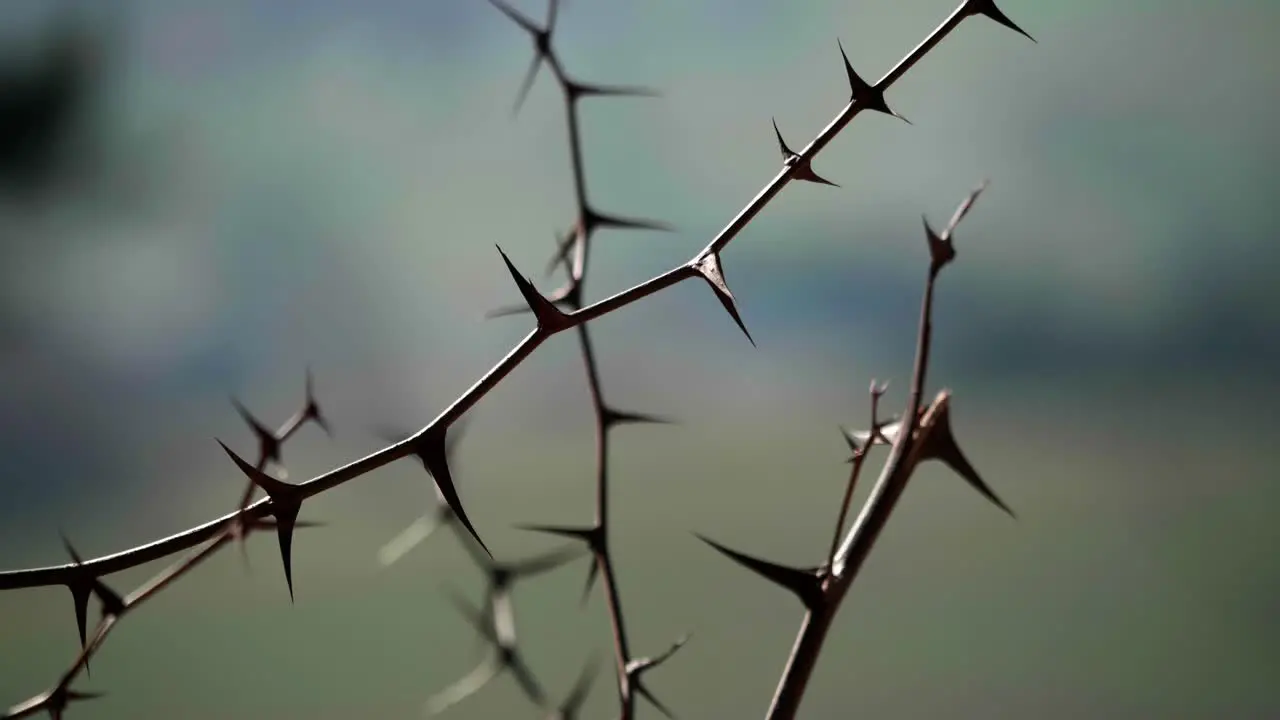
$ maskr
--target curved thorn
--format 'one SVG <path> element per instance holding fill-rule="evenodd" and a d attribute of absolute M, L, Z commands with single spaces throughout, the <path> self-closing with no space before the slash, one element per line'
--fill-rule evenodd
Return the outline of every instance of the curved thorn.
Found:
<path fill-rule="evenodd" d="M 433 429 L 425 434 L 418 440 L 416 452 L 433 478 L 443 500 L 452 509 L 458 520 L 486 554 L 492 558 L 492 554 L 479 536 L 466 514 L 452 478 L 449 466 L 446 441 L 447 429 L 443 431 Z"/>
<path fill-rule="evenodd" d="M 568 318 L 557 306 L 536 290 L 531 281 L 520 274 L 500 246 L 496 246 L 501 256 L 526 303 L 535 316 L 539 328 L 549 333 L 553 333 L 568 326 Z"/>
<path fill-rule="evenodd" d="M 955 440 L 950 423 L 949 406 L 944 406 L 936 414 L 933 429 L 928 433 L 925 445 L 921 449 L 921 458 L 941 461 L 964 479 L 966 483 L 1010 516 L 1016 519 L 1016 515 L 983 480 L 964 455 Z"/>
<path fill-rule="evenodd" d="M 820 602 L 822 597 L 821 582 L 816 568 L 794 568 L 763 560 L 734 550 L 698 533 L 694 533 L 696 537 L 723 555 L 776 585 L 788 590 L 798 597 L 806 608 L 813 608 Z"/>
<path fill-rule="evenodd" d="M 703 257 L 691 266 L 696 271 L 706 280 L 722 305 L 755 348 L 755 342 L 745 325 L 738 311 L 735 298 L 727 285 L 720 265 L 718 253 L 710 253 Z"/>
<path fill-rule="evenodd" d="M 994 0 L 966 0 L 966 10 L 971 15 L 983 15 L 1003 26 L 1017 32 L 1033 42 L 1037 42 L 1031 35 L 1017 25 L 996 6 Z"/>

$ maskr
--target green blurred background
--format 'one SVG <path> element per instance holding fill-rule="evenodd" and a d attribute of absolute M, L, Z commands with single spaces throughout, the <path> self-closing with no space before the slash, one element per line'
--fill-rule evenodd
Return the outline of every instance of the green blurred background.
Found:
<path fill-rule="evenodd" d="M 647 683 L 683 719 L 762 716 L 802 615 L 796 602 L 698 543 L 691 530 L 783 563 L 815 564 L 828 543 L 846 466 L 836 425 L 864 423 L 869 379 L 892 380 L 891 407 L 904 401 L 926 253 L 919 214 L 940 225 L 980 178 L 993 183 L 958 233 L 959 261 L 940 280 L 932 389 L 952 388 L 956 434 L 976 466 L 1020 516 L 1012 522 L 939 467 L 920 471 L 839 617 L 802 709 L 804 718 L 1270 718 L 1280 714 L 1275 446 L 1280 253 L 1275 242 L 1280 81 L 1273 42 L 1280 6 L 1271 1 L 1002 2 L 1002 9 L 1040 41 L 1036 45 L 981 18 L 968 21 L 889 92 L 889 102 L 915 124 L 864 114 L 818 158 L 817 171 L 844 187 L 792 185 L 725 252 L 725 270 L 760 349 L 753 350 L 704 287 L 689 282 L 592 324 L 608 398 L 621 407 L 679 417 L 681 426 L 625 428 L 615 435 L 616 564 L 636 652 L 658 652 L 687 630 L 693 640 Z M 529 52 L 529 40 L 482 0 L 130 0 L 126 3 L 8 1 L 0 11 L 5 64 L 39 63 L 47 36 L 71 16 L 100 44 L 88 102 L 67 155 L 38 179 L 1 168 L 0 567 L 63 563 L 59 528 L 88 556 L 115 551 L 208 519 L 231 508 L 242 486 L 213 437 L 249 455 L 253 441 L 227 401 L 232 393 L 272 425 L 297 409 L 309 364 L 337 438 L 307 430 L 284 449 L 291 476 L 304 479 L 376 449 L 375 423 L 421 426 L 500 358 L 528 329 L 527 319 L 482 320 L 484 311 L 518 299 L 493 244 L 536 277 L 572 210 L 562 106 L 545 74 L 514 122 L 510 111 Z M 482 580 L 450 536 L 441 535 L 383 571 L 376 550 L 422 511 L 432 494 L 421 469 L 404 461 L 307 504 L 303 515 L 330 525 L 298 536 L 291 606 L 270 536 L 253 541 L 251 574 L 226 552 L 119 628 L 80 687 L 110 693 L 72 718 L 395 718 L 421 716 L 424 700 L 470 670 L 476 642 L 439 590 L 455 582 L 478 598 Z M 587 295 L 596 300 L 689 259 L 779 169 L 770 118 L 797 150 L 831 119 L 848 97 L 836 37 L 865 78 L 876 79 L 953 9 L 951 0 L 569 2 L 556 40 L 569 70 L 585 80 L 655 86 L 663 98 L 591 102 L 583 113 L 590 196 L 602 210 L 671 221 L 674 234 L 604 231 L 597 236 Z M 517 523 L 582 523 L 591 517 L 591 409 L 574 339 L 552 340 L 473 410 L 456 469 L 470 515 L 499 558 L 517 558 L 555 543 L 510 528 Z M 601 597 L 577 605 L 586 561 L 517 588 L 519 628 L 534 670 L 558 698 L 609 634 Z M 0 705 L 44 689 L 77 649 L 71 603 L 64 587 L 0 593 Z M 456 719 L 538 716 L 505 677 L 448 713 Z M 609 674 L 601 674 L 586 715 L 614 713 Z M 124 591 L 159 566 L 109 578 Z M 542 2 L 516 3 L 538 17 Z"/>

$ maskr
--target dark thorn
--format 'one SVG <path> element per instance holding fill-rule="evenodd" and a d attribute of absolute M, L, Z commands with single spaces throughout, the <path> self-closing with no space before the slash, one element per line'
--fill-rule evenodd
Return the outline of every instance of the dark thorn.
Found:
<path fill-rule="evenodd" d="M 292 536 L 297 523 L 296 519 L 300 510 L 300 504 L 292 503 L 274 504 L 273 511 L 281 559 L 291 601 L 294 602 L 294 591 L 292 583 L 292 571 L 291 558 Z"/>
<path fill-rule="evenodd" d="M 816 174 L 807 163 L 804 166 L 797 168 L 793 175 L 793 179 L 809 182 L 826 185 L 839 188 L 839 185 Z"/>
<path fill-rule="evenodd" d="M 68 584 L 73 600 L 76 622 L 82 650 L 87 649 L 87 617 L 89 600 L 92 592 L 88 584 Z"/>
<path fill-rule="evenodd" d="M 117 617 L 123 614 L 127 608 L 126 603 L 117 593 L 109 588 L 98 577 L 88 576 L 71 580 L 67 586 L 72 595 L 78 633 L 81 643 L 82 652 L 87 648 L 87 623 L 88 605 L 90 597 L 96 597 L 100 604 L 100 611 L 103 617 Z M 59 531 L 64 548 L 77 568 L 83 565 L 82 559 L 64 533 Z M 89 665 L 86 660 L 85 669 L 89 673 Z"/>
<path fill-rule="evenodd" d="M 281 444 L 274 432 L 258 421 L 238 399 L 233 396 L 230 399 L 236 411 L 249 426 L 259 443 L 261 456 L 265 460 L 276 462 L 280 461 Z"/>
<path fill-rule="evenodd" d="M 660 232 L 670 232 L 674 230 L 674 226 L 666 223 L 606 214 L 587 207 L 582 210 L 584 235 L 589 235 L 597 229 L 606 228 L 621 229 L 646 230 Z"/>
<path fill-rule="evenodd" d="M 794 179 L 838 187 L 840 186 L 817 175 L 812 169 L 807 161 L 803 161 L 800 156 L 787 146 L 780 133 L 775 118 L 773 124 L 783 158 L 785 166 L 790 167 L 795 166 L 799 163 L 793 175 Z"/>
<path fill-rule="evenodd" d="M 458 589 L 452 585 L 445 585 L 442 590 L 447 595 L 450 602 L 471 626 L 487 640 L 496 645 L 501 643 L 497 635 L 490 620 L 484 612 L 472 605 Z"/>
<path fill-rule="evenodd" d="M 572 281 L 572 262 L 570 256 L 576 246 L 579 235 L 574 227 L 561 236 L 555 235 L 556 251 L 552 259 L 548 264 L 545 270 L 546 275 L 550 276 L 557 266 L 563 266 Z"/>
<path fill-rule="evenodd" d="M 603 546 L 603 532 L 599 525 L 587 527 L 559 526 L 529 525 L 517 525 L 516 528 L 529 531 L 552 534 L 577 540 L 586 543 L 593 551 L 597 551 Z"/>
<path fill-rule="evenodd" d="M 580 607 L 584 607 L 589 599 L 595 584 L 600 574 L 601 559 L 599 555 L 593 554 L 592 561 L 589 565 L 580 601 Z"/>
<path fill-rule="evenodd" d="M 956 253 L 949 240 L 938 235 L 931 227 L 926 217 L 922 216 L 930 254 L 931 264 L 931 271 L 935 273 L 955 258 Z"/>
<path fill-rule="evenodd" d="M 553 333 L 568 326 L 567 316 L 553 303 L 537 291 L 530 279 L 522 276 L 499 246 L 496 246 L 518 288 L 536 319 L 539 329 L 549 333 Z"/>
<path fill-rule="evenodd" d="M 333 434 L 331 425 L 322 412 L 314 391 L 314 379 L 312 371 L 309 366 L 306 371 L 305 388 L 306 403 L 304 407 L 303 418 L 311 420 L 317 425 L 332 439 Z"/>
<path fill-rule="evenodd" d="M 766 561 L 731 549 L 698 533 L 694 533 L 696 537 L 727 557 L 775 584 L 788 590 L 797 596 L 807 609 L 814 609 L 822 600 L 821 581 L 818 568 L 794 568 Z"/>
<path fill-rule="evenodd" d="M 633 686 L 636 692 L 643 697 L 660 712 L 668 718 L 674 720 L 674 716 L 670 709 L 660 702 L 652 692 L 641 682 L 636 681 Z"/>
<path fill-rule="evenodd" d="M 492 554 L 476 532 L 463 507 L 450 472 L 446 438 L 448 430 L 431 429 L 418 440 L 416 452 L 433 478 L 443 500 L 449 506 L 460 522 L 491 559 Z"/>
<path fill-rule="evenodd" d="M 272 499 L 287 497 L 296 491 L 298 486 L 279 480 L 263 472 L 254 466 L 249 464 L 232 451 L 220 440 L 216 440 L 219 444 L 243 473 L 249 478 L 252 483 L 261 489 Z"/>
<path fill-rule="evenodd" d="M 838 44 L 844 63 L 851 91 L 851 101 L 861 100 L 867 109 L 890 115 L 912 125 L 908 119 L 889 108 L 885 100 L 883 92 L 873 87 L 860 77 L 852 67 L 839 39 L 837 39 Z"/>
<path fill-rule="evenodd" d="M 530 19 L 500 0 L 488 0 L 491 4 L 527 32 L 535 36 L 547 32 L 540 28 Z"/>
<path fill-rule="evenodd" d="M 541 707 L 546 706 L 546 694 L 532 673 L 530 669 L 520 656 L 513 653 L 509 657 L 509 661 L 506 665 L 527 697 L 535 704 Z"/>
<path fill-rule="evenodd" d="M 956 443 L 950 424 L 949 409 L 945 404 L 936 417 L 932 431 L 928 435 L 927 444 L 921 448 L 922 458 L 941 461 L 958 474 L 974 489 L 1010 516 L 1016 519 L 1016 515 L 994 492 L 981 478 Z"/>
<path fill-rule="evenodd" d="M 566 80 L 565 87 L 569 98 L 574 101 L 583 98 L 595 96 L 600 97 L 658 97 L 662 95 L 657 91 L 647 87 L 591 84 L 572 80 Z"/>
<path fill-rule="evenodd" d="M 570 283 L 545 296 L 548 301 L 558 306 L 562 303 L 569 306 L 572 311 L 579 308 L 580 286 L 570 280 Z M 484 319 L 495 319 L 501 317 L 530 313 L 531 311 L 528 305 L 512 305 L 485 312 Z"/>
<path fill-rule="evenodd" d="M 267 494 L 271 501 L 283 567 L 292 603 L 294 596 L 291 572 L 291 553 L 292 535 L 301 506 L 301 499 L 297 496 L 298 486 L 278 480 L 262 472 L 246 462 L 219 440 L 219 444 L 246 476 Z"/>
<path fill-rule="evenodd" d="M 736 300 L 727 285 L 720 264 L 718 254 L 712 253 L 703 257 L 692 265 L 693 269 L 703 276 L 707 281 L 723 306 L 754 347 L 756 346 L 755 342 L 745 325 L 736 307 Z"/>
<path fill-rule="evenodd" d="M 672 420 L 661 416 L 618 410 L 605 405 L 602 410 L 602 421 L 606 430 L 614 426 L 625 424 L 638 424 L 642 423 L 657 424 L 677 424 Z"/>
<path fill-rule="evenodd" d="M 1008 28 L 1017 32 L 1033 42 L 1037 41 L 1005 15 L 995 4 L 994 0 L 967 0 L 966 8 L 969 15 L 983 15 Z"/>
<path fill-rule="evenodd" d="M 511 115 L 513 119 L 517 116 L 536 78 L 539 69 L 545 57 L 540 54 L 535 54 L 531 60 L 518 92 L 517 98 L 513 106 Z"/>
<path fill-rule="evenodd" d="M 788 147 L 783 138 L 776 122 L 776 118 L 772 119 L 773 126 L 783 159 L 785 165 L 790 165 L 798 155 Z"/>
<path fill-rule="evenodd" d="M 552 551 L 521 561 L 506 564 L 505 567 L 513 577 L 532 577 L 558 568 L 582 556 L 583 550 L 579 547 L 570 547 Z"/>

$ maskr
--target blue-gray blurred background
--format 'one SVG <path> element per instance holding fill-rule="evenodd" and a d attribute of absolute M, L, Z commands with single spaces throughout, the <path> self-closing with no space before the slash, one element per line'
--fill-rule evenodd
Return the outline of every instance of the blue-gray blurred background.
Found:
<path fill-rule="evenodd" d="M 688 282 L 592 324 L 610 402 L 680 419 L 679 427 L 632 427 L 615 434 L 616 561 L 635 650 L 654 653 L 688 630 L 694 639 L 647 682 L 681 718 L 758 718 L 767 706 L 801 614 L 795 601 L 699 544 L 691 530 L 785 563 L 816 564 L 828 543 L 847 466 L 837 425 L 865 423 L 869 380 L 891 380 L 893 408 L 904 401 L 926 254 L 920 214 L 939 225 L 982 177 L 992 184 L 957 234 L 960 259 L 941 279 L 931 391 L 951 387 L 957 436 L 986 479 L 1019 514 L 1011 521 L 939 467 L 919 473 L 839 617 L 802 710 L 806 718 L 1262 718 L 1280 715 L 1280 578 L 1274 407 L 1280 358 L 1277 227 L 1280 5 L 1267 0 L 1001 3 L 1038 45 L 981 18 L 968 21 L 889 92 L 889 102 L 915 124 L 863 114 L 816 161 L 818 171 L 843 186 L 790 185 L 727 250 L 724 268 L 759 348 L 753 350 L 703 285 Z M 255 452 L 231 394 L 273 426 L 298 408 L 308 365 L 337 436 L 306 429 L 284 452 L 292 479 L 307 478 L 376 449 L 375 424 L 424 425 L 528 331 L 528 318 L 483 321 L 484 311 L 519 299 L 494 245 L 537 278 L 573 209 L 562 104 L 545 74 L 514 121 L 510 110 L 530 53 L 528 38 L 483 0 L 130 0 L 126 3 L 7 0 L 0 9 L 0 89 L 11 99 L 0 149 L 0 567 L 62 563 L 61 528 L 86 556 L 113 552 L 211 518 L 233 506 L 243 483 L 213 439 Z M 110 693 L 72 718 L 406 718 L 475 663 L 475 638 L 440 592 L 450 582 L 478 597 L 482 581 L 452 537 L 442 534 L 384 570 L 377 549 L 424 510 L 433 494 L 420 467 L 404 461 L 307 504 L 303 515 L 330 525 L 298 536 L 291 606 L 270 536 L 253 540 L 250 572 L 228 551 L 124 623 L 78 687 Z M 584 80 L 654 86 L 664 97 L 590 102 L 582 112 L 591 199 L 603 210 L 670 221 L 674 233 L 601 231 L 591 260 L 589 300 L 618 291 L 690 258 L 778 171 L 771 117 L 794 149 L 803 147 L 848 99 L 836 38 L 865 77 L 876 79 L 953 9 L 953 0 L 568 1 L 556 40 L 569 70 Z M 590 520 L 593 430 L 576 341 L 563 335 L 544 346 L 471 412 L 456 468 L 470 515 L 501 559 L 555 546 L 513 525 Z M 517 588 L 520 629 L 533 669 L 558 698 L 609 634 L 600 596 L 579 608 L 585 561 Z M 47 688 L 78 644 L 65 587 L 0 594 L 0 706 Z M 450 711 L 452 718 L 537 717 L 506 678 Z M 588 702 L 589 717 L 615 711 L 606 672 Z M 108 578 L 124 591 L 159 565 Z M 542 1 L 516 3 L 540 17 Z"/>

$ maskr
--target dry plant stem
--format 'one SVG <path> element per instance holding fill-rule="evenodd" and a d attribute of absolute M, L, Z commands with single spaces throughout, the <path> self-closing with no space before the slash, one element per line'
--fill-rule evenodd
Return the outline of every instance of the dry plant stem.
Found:
<path fill-rule="evenodd" d="M 287 502 L 270 496 L 241 506 L 238 510 L 182 532 L 125 551 L 83 562 L 0 573 L 0 590 L 64 584 L 123 571 L 210 542 L 206 547 L 131 598 L 137 603 L 157 592 L 227 543 L 236 527 L 259 529 L 272 515 L 283 519 L 303 501 L 412 454 L 429 434 L 443 434 L 552 335 L 578 327 L 588 368 L 594 369 L 584 324 L 689 278 L 700 277 L 708 280 L 728 311 L 745 331 L 719 269 L 720 253 L 791 179 L 810 179 L 810 163 L 861 109 L 884 110 L 883 92 L 970 15 L 983 14 L 1017 30 L 989 0 L 967 0 L 874 86 L 854 87 L 854 97 L 805 149 L 787 159 L 785 166 L 694 259 L 615 295 L 567 313 L 547 312 L 544 299 L 509 265 L 518 286 L 535 313 L 539 323 L 511 351 L 427 425 L 408 438 L 289 488 Z M 926 355 L 921 351 L 903 432 L 899 432 L 889 460 L 868 502 L 836 554 L 824 585 L 825 604 L 807 615 L 768 717 L 792 718 L 834 613 L 899 497 L 935 419 L 946 413 L 946 395 L 939 396 L 922 419 L 917 416 Z M 629 658 L 613 572 L 606 553 L 596 552 L 614 622 L 616 651 L 620 663 L 619 690 L 629 698 L 628 680 L 655 663 Z M 646 227 L 641 223 L 606 217 L 589 209 L 582 185 L 576 189 L 580 215 L 571 282 L 582 282 L 591 228 L 601 226 Z M 597 411 L 598 459 L 597 519 L 602 528 L 607 517 L 605 405 L 600 401 L 598 379 L 592 371 L 593 400 Z M 61 694 L 61 703 L 79 698 L 69 696 L 66 678 L 43 701 L 38 698 L 10 709 L 6 717 L 23 716 L 40 709 L 54 711 L 51 696 Z M 68 677 L 74 677 L 121 615 L 111 615 L 103 620 L 92 644 L 84 649 Z M 636 94 L 595 90 L 569 99 L 571 132 L 577 133 L 573 102 L 588 94 Z M 581 179 L 581 153 L 575 146 L 572 157 L 576 177 Z M 547 59 L 558 79 L 566 82 L 557 60 Z M 549 44 L 549 29 L 540 40 Z M 921 331 L 927 340 L 927 322 Z"/>
<path fill-rule="evenodd" d="M 886 463 L 862 510 L 832 558 L 823 586 L 821 600 L 807 610 L 767 716 L 768 720 L 789 720 L 795 716 L 831 625 L 843 601 L 893 512 L 935 429 L 947 420 L 949 393 L 940 393 L 922 415 L 920 409 L 929 366 L 935 286 L 940 271 L 956 257 L 951 235 L 986 185 L 985 181 L 962 202 L 945 230 L 939 236 L 924 222 L 931 257 L 922 299 L 914 364 L 906 409 Z M 881 437 L 875 410 L 880 390 L 872 383 L 872 423 L 870 436 L 865 445 L 855 452 L 851 488 L 866 452 Z"/>
<path fill-rule="evenodd" d="M 566 72 L 553 43 L 559 0 L 549 0 L 546 24 L 540 27 L 499 0 L 489 1 L 530 36 L 534 43 L 534 55 L 516 101 L 515 110 L 522 104 L 541 64 L 545 62 L 555 81 L 564 105 L 573 192 L 577 222 L 567 238 L 557 240 L 557 253 L 551 265 L 564 264 L 567 271 L 567 285 L 553 296 L 574 311 L 580 310 L 594 231 L 605 225 L 626 229 L 664 229 L 661 224 L 615 218 L 606 219 L 589 204 L 580 130 L 579 103 L 589 92 L 601 95 L 634 95 L 651 94 L 644 90 L 587 85 L 571 79 Z M 596 357 L 587 324 L 577 324 L 576 330 L 591 401 L 595 436 L 596 474 L 596 508 L 594 525 L 589 528 L 540 528 L 567 535 L 586 542 L 593 556 L 593 565 L 589 572 L 585 591 L 590 592 L 592 583 L 599 577 L 611 626 L 621 720 L 629 720 L 634 716 L 635 696 L 627 669 L 632 662 L 622 605 L 609 543 L 609 431 L 624 417 L 633 421 L 658 420 L 635 414 L 620 414 L 605 404 Z M 572 249 L 572 258 L 566 257 L 566 251 Z"/>

